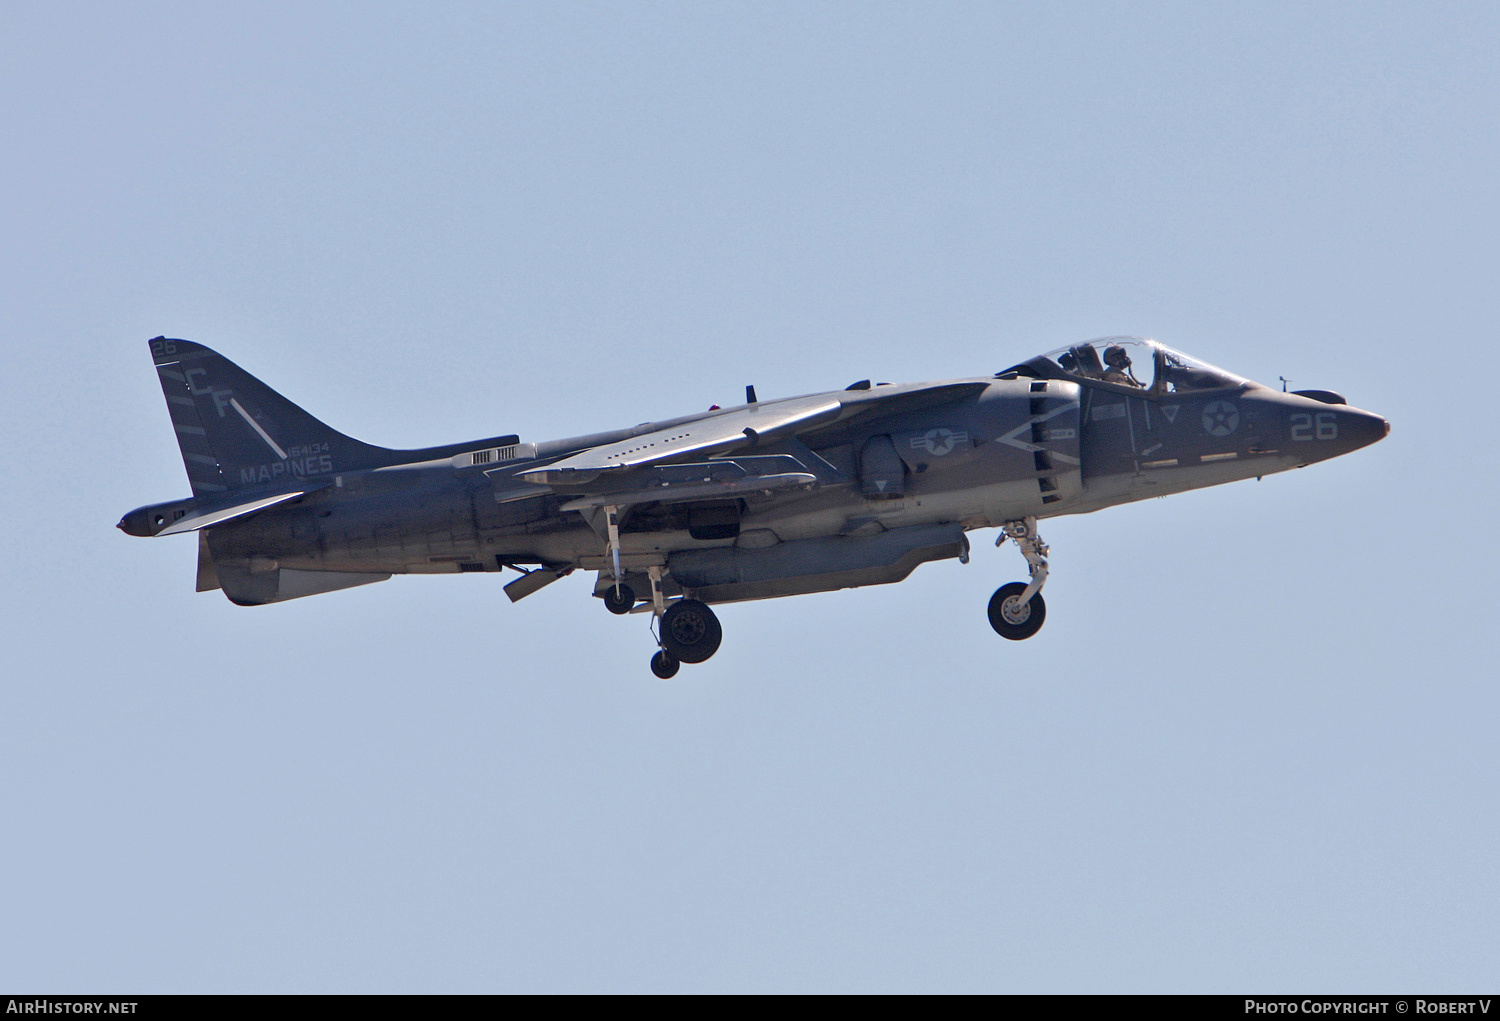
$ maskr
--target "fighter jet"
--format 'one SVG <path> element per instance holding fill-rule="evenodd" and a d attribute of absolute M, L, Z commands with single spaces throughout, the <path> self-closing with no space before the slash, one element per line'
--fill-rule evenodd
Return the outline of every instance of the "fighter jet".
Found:
<path fill-rule="evenodd" d="M 157 337 L 150 346 L 194 496 L 132 510 L 116 526 L 134 537 L 198 533 L 197 590 L 221 589 L 236 605 L 261 605 L 386 580 L 393 574 L 517 573 L 503 589 L 514 602 L 576 571 L 594 573 L 593 593 L 612 614 L 649 614 L 657 647 L 650 667 L 662 679 L 715 655 L 723 633 L 713 605 L 898 582 L 926 561 L 969 558 L 968 532 L 998 527 L 997 545 L 1013 540 L 1028 565 L 1029 580 L 1002 585 L 988 602 L 989 623 L 1006 640 L 1029 639 L 1044 622 L 1049 550 L 1038 531 L 1038 521 L 1298 468 L 1356 450 L 1386 437 L 1389 422 L 1326 390 L 1277 391 L 1143 338 L 1113 337 L 1073 345 L 981 377 L 903 384 L 856 382 L 842 390 L 764 401 L 748 386 L 745 404 L 612 431 L 540 443 L 508 435 L 432 448 L 395 450 L 362 443 L 330 428 L 213 350 L 193 342 Z"/>

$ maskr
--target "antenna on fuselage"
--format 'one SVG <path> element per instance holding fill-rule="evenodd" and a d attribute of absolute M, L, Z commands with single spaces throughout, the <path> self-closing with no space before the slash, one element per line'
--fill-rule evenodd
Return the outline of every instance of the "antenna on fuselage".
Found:
<path fill-rule="evenodd" d="M 746 385 L 746 404 L 754 404 L 758 402 L 754 386 L 752 385 Z"/>
<path fill-rule="evenodd" d="M 1289 380 L 1283 376 L 1279 376 L 1280 381 L 1283 383 L 1283 393 L 1287 392 L 1288 388 Z"/>

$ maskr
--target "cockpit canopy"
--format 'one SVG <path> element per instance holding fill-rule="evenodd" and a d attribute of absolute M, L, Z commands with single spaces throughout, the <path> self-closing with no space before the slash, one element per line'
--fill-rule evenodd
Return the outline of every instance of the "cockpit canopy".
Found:
<path fill-rule="evenodd" d="M 1002 377 L 1022 376 L 1067 379 L 1106 384 L 1156 395 L 1227 388 L 1241 388 L 1259 385 L 1246 379 L 1171 349 L 1149 338 L 1131 337 L 1108 337 L 1085 342 L 1056 350 L 1029 360 L 998 374 Z"/>

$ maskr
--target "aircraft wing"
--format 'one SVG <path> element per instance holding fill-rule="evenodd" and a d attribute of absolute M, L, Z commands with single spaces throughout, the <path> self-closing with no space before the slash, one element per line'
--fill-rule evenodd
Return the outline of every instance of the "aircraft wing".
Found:
<path fill-rule="evenodd" d="M 516 473 L 525 482 L 554 486 L 586 486 L 606 474 L 623 474 L 629 469 L 738 450 L 838 419 L 844 404 L 834 395 L 819 395 L 751 405 L 612 443 L 599 445 L 540 468 Z"/>
<path fill-rule="evenodd" d="M 811 466 L 789 454 L 767 456 L 741 456 L 701 462 L 641 467 L 627 470 L 603 480 L 607 485 L 584 485 L 579 496 L 559 508 L 564 511 L 589 509 L 611 505 L 629 505 L 651 502 L 681 503 L 724 499 L 797 487 L 810 487 L 830 480 L 828 472 L 833 467 L 814 454 L 806 459 L 813 462 Z"/>
<path fill-rule="evenodd" d="M 499 468 L 486 472 L 495 487 L 497 501 L 507 502 L 550 492 L 573 497 L 562 509 L 587 512 L 609 505 L 624 506 L 649 502 L 688 503 L 848 482 L 847 477 L 796 438 L 843 420 L 871 415 L 896 414 L 974 395 L 986 388 L 987 382 L 968 381 L 856 389 L 752 404 L 592 447 L 536 468 Z"/>

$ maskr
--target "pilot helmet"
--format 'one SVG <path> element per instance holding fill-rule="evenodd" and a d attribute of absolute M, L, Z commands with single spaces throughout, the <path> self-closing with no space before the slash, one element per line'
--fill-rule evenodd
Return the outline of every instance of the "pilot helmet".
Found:
<path fill-rule="evenodd" d="M 1131 364 L 1131 360 L 1124 346 L 1117 344 L 1112 344 L 1107 347 L 1104 354 L 1104 361 L 1110 367 L 1123 370 L 1129 368 Z"/>

